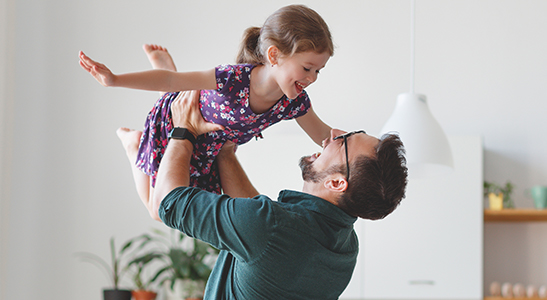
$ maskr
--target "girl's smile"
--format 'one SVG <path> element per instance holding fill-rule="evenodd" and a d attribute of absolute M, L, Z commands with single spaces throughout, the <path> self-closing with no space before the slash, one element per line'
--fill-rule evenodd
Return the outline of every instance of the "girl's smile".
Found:
<path fill-rule="evenodd" d="M 296 82 L 295 84 L 298 94 L 302 93 L 302 91 L 308 86 L 306 85 L 305 85 L 299 82 Z"/>
<path fill-rule="evenodd" d="M 277 61 L 277 82 L 283 93 L 290 99 L 294 99 L 299 95 L 312 83 L 316 81 L 320 70 L 325 66 L 330 56 L 328 52 L 318 53 L 311 51 L 307 52 L 300 52 L 287 57 L 283 56 L 279 57 Z"/>

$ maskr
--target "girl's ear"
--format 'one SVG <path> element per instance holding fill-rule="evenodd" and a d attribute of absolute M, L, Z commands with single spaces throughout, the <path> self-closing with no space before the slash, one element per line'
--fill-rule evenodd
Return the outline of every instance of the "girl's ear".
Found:
<path fill-rule="evenodd" d="M 334 176 L 330 177 L 324 181 L 324 187 L 331 191 L 340 193 L 345 192 L 348 187 L 348 183 L 346 179 L 340 174 L 332 174 L 336 176 Z"/>
<path fill-rule="evenodd" d="M 268 61 L 271 66 L 276 65 L 278 62 L 279 57 L 280 53 L 279 49 L 275 46 L 273 45 L 267 48 L 267 57 Z"/>

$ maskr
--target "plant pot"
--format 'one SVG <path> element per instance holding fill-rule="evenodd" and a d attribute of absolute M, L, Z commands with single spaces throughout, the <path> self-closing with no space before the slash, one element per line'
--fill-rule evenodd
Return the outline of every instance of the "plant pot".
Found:
<path fill-rule="evenodd" d="M 492 193 L 490 193 L 488 194 L 490 209 L 493 210 L 502 210 L 503 208 L 503 193 L 496 194 Z"/>
<path fill-rule="evenodd" d="M 130 292 L 133 296 L 134 300 L 153 300 L 157 297 L 157 293 L 153 292 L 154 291 L 142 290 L 134 290 Z"/>
<path fill-rule="evenodd" d="M 103 290 L 103 294 L 104 300 L 131 300 L 131 291 L 129 290 L 118 290 L 120 289 L 114 290 L 105 290 L 107 289 Z"/>

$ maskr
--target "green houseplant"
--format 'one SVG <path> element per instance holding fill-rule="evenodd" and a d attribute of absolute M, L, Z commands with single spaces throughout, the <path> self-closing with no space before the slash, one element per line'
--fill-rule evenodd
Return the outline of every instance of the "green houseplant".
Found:
<path fill-rule="evenodd" d="M 131 292 L 135 300 L 153 300 L 157 297 L 157 293 L 151 289 L 151 285 L 152 285 L 156 277 L 146 277 L 145 270 L 149 268 L 150 264 L 157 258 L 161 257 L 161 255 L 157 253 L 153 253 L 145 252 L 144 254 L 135 258 L 128 263 L 127 269 L 133 271 L 132 277 L 135 289 Z"/>
<path fill-rule="evenodd" d="M 111 237 L 110 242 L 111 261 L 110 264 L 101 257 L 91 253 L 85 252 L 80 252 L 75 254 L 83 261 L 88 262 L 93 264 L 106 273 L 107 277 L 110 281 L 112 285 L 111 288 L 105 289 L 103 291 L 104 300 L 131 300 L 131 291 L 124 289 L 119 289 L 119 284 L 121 279 L 125 272 L 124 263 L 125 265 L 125 257 L 133 244 L 133 240 L 128 241 L 121 247 L 119 251 L 116 251 L 114 237 Z"/>
<path fill-rule="evenodd" d="M 159 269 L 151 280 L 152 282 L 159 281 L 159 284 L 166 287 L 166 300 L 175 299 L 202 298 L 205 284 L 212 270 L 211 265 L 218 255 L 218 251 L 206 243 L 198 240 L 189 238 L 183 233 L 173 230 L 168 234 L 159 230 L 152 229 L 152 234 L 144 234 L 139 236 L 141 247 L 152 245 L 155 247 L 146 254 L 154 258 L 151 260 L 159 260 L 161 265 Z"/>
<path fill-rule="evenodd" d="M 501 201 L 502 205 L 498 205 L 497 209 L 507 208 L 515 208 L 514 203 L 511 196 L 514 188 L 514 185 L 509 181 L 503 186 L 493 182 L 484 181 L 484 196 L 489 198 L 490 202 L 490 208 L 496 209 L 492 206 L 497 206 L 492 203 L 495 201 Z"/>

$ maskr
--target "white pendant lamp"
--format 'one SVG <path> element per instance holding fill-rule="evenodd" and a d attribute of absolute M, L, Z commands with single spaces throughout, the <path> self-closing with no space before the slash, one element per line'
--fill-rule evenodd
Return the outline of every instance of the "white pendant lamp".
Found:
<path fill-rule="evenodd" d="M 414 93 L 414 28 L 415 0 L 411 0 L 411 89 L 410 93 L 403 93 L 398 95 L 395 110 L 382 129 L 381 133 L 397 132 L 405 146 L 409 176 L 416 177 L 427 177 L 449 172 L 453 169 L 453 163 L 452 152 L 447 138 L 439 123 L 435 119 L 428 108 L 425 95 Z"/>

